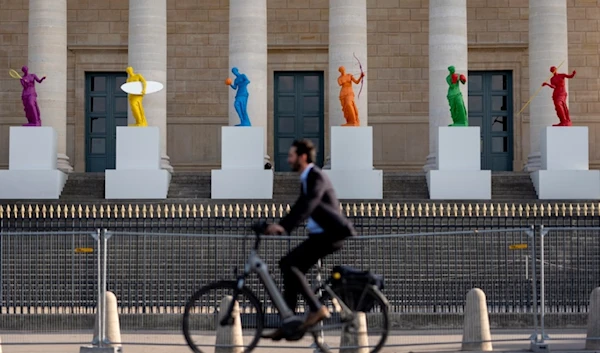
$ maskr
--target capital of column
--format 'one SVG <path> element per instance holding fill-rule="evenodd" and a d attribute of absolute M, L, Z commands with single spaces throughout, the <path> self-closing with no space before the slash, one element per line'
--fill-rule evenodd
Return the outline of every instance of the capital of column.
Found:
<path fill-rule="evenodd" d="M 457 73 L 468 75 L 467 11 L 467 5 L 466 0 L 429 0 L 429 154 L 423 169 L 428 171 L 436 167 L 436 156 L 438 132 L 439 126 L 447 126 L 452 123 L 447 96 L 448 86 L 445 79 L 449 72 L 447 67 L 454 66 Z M 468 106 L 468 82 L 460 87 L 463 97 L 465 106 Z"/>
<path fill-rule="evenodd" d="M 67 0 L 55 0 L 51 1 L 39 0 L 29 0 L 28 42 L 28 67 L 30 72 L 48 78 L 41 84 L 36 84 L 36 90 L 38 97 L 37 101 L 40 111 L 42 126 L 52 126 L 57 131 L 57 169 L 67 173 L 74 171 L 66 154 L 67 138 L 67 128 L 66 124 L 67 114 Z"/>
<path fill-rule="evenodd" d="M 240 74 L 244 74 L 250 82 L 247 87 L 248 93 L 247 102 L 245 107 L 248 119 L 253 127 L 263 127 L 267 136 L 267 81 L 268 76 L 267 27 L 267 0 L 230 0 L 229 11 L 229 68 L 222 80 L 228 77 L 235 81 L 235 76 L 231 69 L 237 68 Z M 235 102 L 237 91 L 228 86 L 223 88 L 229 90 L 228 118 L 230 127 L 241 123 L 240 117 L 235 107 Z M 265 163 L 269 162 L 270 158 L 267 153 L 267 144 L 268 138 L 265 138 Z M 245 103 L 241 99 L 241 104 Z"/>
<path fill-rule="evenodd" d="M 569 72 L 568 54 L 567 0 L 529 0 L 529 96 L 532 97 L 539 90 L 541 85 L 551 77 L 550 66 L 558 66 L 563 63 L 559 68 L 559 72 Z M 541 89 L 538 94 L 529 104 L 530 126 L 530 151 L 525 169 L 530 172 L 541 169 L 540 134 L 544 128 L 558 122 L 552 99 L 552 89 L 546 87 Z M 565 86 L 568 92 L 568 80 Z"/>
<path fill-rule="evenodd" d="M 167 26 L 167 0 L 129 0 L 128 66 L 133 67 L 134 71 L 143 75 L 145 79 L 160 82 L 166 87 L 162 90 L 144 97 L 143 104 L 146 118 L 149 126 L 158 126 L 160 131 L 161 155 L 161 168 L 173 172 L 167 152 Z M 134 122 L 130 110 L 128 114 L 129 121 Z"/>

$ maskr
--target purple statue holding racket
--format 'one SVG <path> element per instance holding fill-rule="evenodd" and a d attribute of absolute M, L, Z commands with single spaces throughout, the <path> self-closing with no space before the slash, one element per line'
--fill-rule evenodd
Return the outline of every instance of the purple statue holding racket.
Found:
<path fill-rule="evenodd" d="M 12 70 L 10 71 L 11 77 L 20 79 L 20 82 L 23 88 L 22 93 L 22 100 L 26 117 L 29 123 L 22 125 L 25 126 L 42 126 L 41 122 L 40 111 L 37 102 L 37 94 L 35 88 L 35 82 L 40 83 L 45 80 L 45 76 L 40 79 L 36 74 L 28 73 L 28 67 L 23 65 L 22 70 L 24 75 L 21 77 L 16 71 Z"/>

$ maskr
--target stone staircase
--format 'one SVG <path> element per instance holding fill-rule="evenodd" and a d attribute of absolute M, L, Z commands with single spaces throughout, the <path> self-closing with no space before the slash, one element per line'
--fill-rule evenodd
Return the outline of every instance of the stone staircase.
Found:
<path fill-rule="evenodd" d="M 0 204 L 15 204 L 32 203 L 55 204 L 59 203 L 80 204 L 170 204 L 174 203 L 217 204 L 242 203 L 249 204 L 292 204 L 297 197 L 299 190 L 299 176 L 294 173 L 275 173 L 274 188 L 274 198 L 270 200 L 211 200 L 210 195 L 210 172 L 176 172 L 172 177 L 167 200 L 104 200 L 104 173 L 70 173 L 67 182 L 59 200 L 0 200 Z M 385 172 L 383 185 L 384 203 L 430 203 L 425 173 L 421 172 Z M 530 203 L 536 202 L 537 198 L 533 185 L 528 174 L 521 172 L 493 172 L 492 177 L 492 201 L 517 203 L 526 201 Z M 366 202 L 375 200 L 342 200 L 343 203 L 355 203 Z M 446 202 L 457 203 L 457 200 L 438 200 L 434 202 Z M 481 202 L 489 202 L 486 200 L 473 200 L 468 203 Z M 587 200 L 572 200 L 582 202 Z M 548 200 L 543 203 L 552 202 Z"/>

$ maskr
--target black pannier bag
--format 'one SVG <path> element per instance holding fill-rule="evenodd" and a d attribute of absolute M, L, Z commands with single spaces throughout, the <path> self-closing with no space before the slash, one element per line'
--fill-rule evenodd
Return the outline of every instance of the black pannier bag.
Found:
<path fill-rule="evenodd" d="M 384 290 L 384 281 L 382 276 L 374 274 L 369 271 L 363 271 L 347 266 L 342 265 L 333 267 L 331 274 L 332 287 L 335 292 L 352 311 L 368 312 L 373 309 L 375 302 L 375 297 L 367 294 L 363 296 L 363 292 L 367 286 L 372 285 L 376 287 L 380 290 Z M 362 296 L 362 302 L 359 302 Z"/>

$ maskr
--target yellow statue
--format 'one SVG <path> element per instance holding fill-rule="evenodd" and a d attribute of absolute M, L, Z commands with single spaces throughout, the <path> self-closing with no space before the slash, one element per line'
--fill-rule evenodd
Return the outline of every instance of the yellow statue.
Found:
<path fill-rule="evenodd" d="M 341 126 L 360 126 L 358 110 L 354 100 L 354 93 L 352 83 L 359 84 L 365 75 L 362 71 L 359 79 L 355 79 L 352 74 L 347 74 L 344 67 L 340 65 L 339 69 L 340 75 L 337 80 L 341 88 L 339 97 L 346 123 Z"/>
<path fill-rule="evenodd" d="M 148 127 L 142 103 L 143 98 L 146 93 L 146 81 L 144 77 L 140 74 L 134 72 L 132 67 L 127 67 L 126 71 L 128 74 L 127 83 L 132 82 L 142 82 L 142 90 L 141 94 L 128 94 L 128 98 L 134 118 L 136 123 L 130 126 Z"/>

